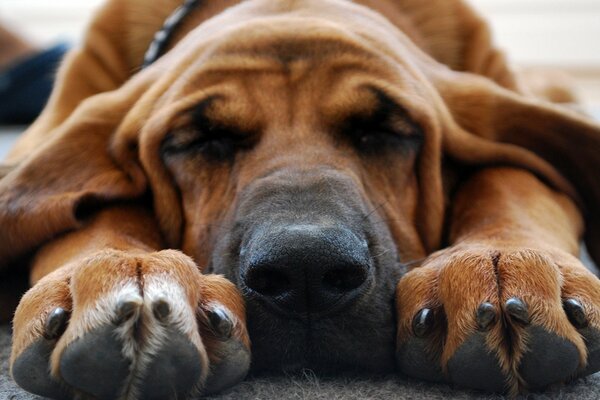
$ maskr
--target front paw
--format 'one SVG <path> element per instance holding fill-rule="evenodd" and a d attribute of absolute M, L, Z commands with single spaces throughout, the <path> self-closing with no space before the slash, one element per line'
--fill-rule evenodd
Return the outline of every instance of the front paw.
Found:
<path fill-rule="evenodd" d="M 40 281 L 23 297 L 15 315 L 11 370 L 16 383 L 30 392 L 55 399 L 90 398 L 103 400 L 126 399 L 187 399 L 199 394 L 213 393 L 234 385 L 245 377 L 250 363 L 249 341 L 246 329 L 243 303 L 233 284 L 218 276 L 202 275 L 191 259 L 179 252 L 169 251 L 148 254 L 107 251 L 83 261 L 63 267 Z"/>
<path fill-rule="evenodd" d="M 400 370 L 406 375 L 426 380 L 453 383 L 463 387 L 495 392 L 514 393 L 544 388 L 552 384 L 566 382 L 576 377 L 588 375 L 600 370 L 600 281 L 593 275 L 574 257 L 556 249 L 531 249 L 515 247 L 493 247 L 483 244 L 459 245 L 442 251 L 429 257 L 422 267 L 414 269 L 399 282 L 397 293 L 397 306 L 399 318 L 397 359 Z"/>

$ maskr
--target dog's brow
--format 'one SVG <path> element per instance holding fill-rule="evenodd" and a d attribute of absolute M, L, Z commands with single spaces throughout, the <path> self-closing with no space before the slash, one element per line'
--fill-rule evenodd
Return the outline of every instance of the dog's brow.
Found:
<path fill-rule="evenodd" d="M 208 117 L 208 112 L 211 106 L 213 106 L 217 100 L 222 99 L 222 97 L 217 95 L 212 95 L 198 102 L 195 107 L 191 110 L 191 114 L 192 122 L 197 123 L 201 121 L 205 121 Z"/>
<path fill-rule="evenodd" d="M 246 56 L 251 58 L 264 57 L 275 60 L 285 64 L 295 61 L 310 59 L 313 60 L 319 60 L 342 54 L 350 54 L 369 59 L 373 57 L 372 53 L 354 43 L 332 39 L 324 39 L 316 40 L 309 38 L 287 38 L 248 47 L 243 47 L 236 45 L 227 47 L 223 49 L 223 55 Z"/>
<path fill-rule="evenodd" d="M 406 107 L 395 100 L 388 94 L 384 91 L 375 87 L 370 88 L 377 100 L 376 105 L 376 110 L 400 117 L 408 124 L 412 125 L 415 129 L 420 130 L 421 126 L 414 120 L 409 111 Z"/>
<path fill-rule="evenodd" d="M 390 95 L 380 88 L 373 86 L 368 86 L 366 89 L 371 96 L 364 96 L 361 98 L 365 101 L 342 118 L 344 120 L 355 116 L 372 117 L 379 116 L 383 117 L 396 116 L 406 121 L 407 125 L 411 125 L 416 128 L 420 129 L 419 125 L 411 116 L 406 107 L 395 100 Z"/>
<path fill-rule="evenodd" d="M 213 94 L 201 100 L 192 108 L 188 112 L 189 121 L 192 125 L 206 129 L 225 129 L 231 132 L 235 132 L 240 136 L 253 136 L 260 128 L 260 123 L 253 119 L 238 113 L 234 108 L 232 109 L 227 97 L 219 94 Z"/>

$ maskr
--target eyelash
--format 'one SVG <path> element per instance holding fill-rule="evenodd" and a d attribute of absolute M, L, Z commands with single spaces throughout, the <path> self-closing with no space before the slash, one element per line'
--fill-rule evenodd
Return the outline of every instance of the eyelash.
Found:
<path fill-rule="evenodd" d="M 189 128 L 176 131 L 167 137 L 163 146 L 163 154 L 168 155 L 188 154 L 192 153 L 201 155 L 208 160 L 217 162 L 231 160 L 235 155 L 238 149 L 248 147 L 247 140 L 238 134 L 236 134 L 225 128 L 212 126 L 204 131 L 200 131 L 199 129 Z"/>
<path fill-rule="evenodd" d="M 367 155 L 377 155 L 389 151 L 398 152 L 415 151 L 419 149 L 423 141 L 423 136 L 421 131 L 415 126 L 402 124 L 401 128 L 395 128 L 388 121 L 378 122 L 374 122 L 366 118 L 357 118 L 346 125 L 348 129 L 344 129 L 345 134 L 349 136 L 354 147 L 361 153 Z"/>
<path fill-rule="evenodd" d="M 419 135 L 407 135 L 384 130 L 375 130 L 367 132 L 361 132 L 353 138 L 355 148 L 361 152 L 367 154 L 379 154 L 382 152 L 390 150 L 395 151 L 400 151 L 413 150 L 419 147 L 422 142 L 422 137 Z"/>

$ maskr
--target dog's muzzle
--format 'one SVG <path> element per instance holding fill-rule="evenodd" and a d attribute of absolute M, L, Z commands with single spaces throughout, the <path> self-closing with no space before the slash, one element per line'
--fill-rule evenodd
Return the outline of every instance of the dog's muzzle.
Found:
<path fill-rule="evenodd" d="M 220 239 L 213 254 L 213 271 L 225 275 L 238 286 L 245 300 L 248 330 L 252 344 L 252 372 L 273 371 L 300 371 L 307 368 L 319 373 L 346 371 L 391 371 L 394 366 L 395 323 L 394 300 L 395 287 L 400 275 L 394 243 L 386 226 L 364 197 L 358 184 L 350 175 L 332 168 L 325 167 L 310 169 L 281 169 L 257 178 L 240 193 L 231 227 Z"/>

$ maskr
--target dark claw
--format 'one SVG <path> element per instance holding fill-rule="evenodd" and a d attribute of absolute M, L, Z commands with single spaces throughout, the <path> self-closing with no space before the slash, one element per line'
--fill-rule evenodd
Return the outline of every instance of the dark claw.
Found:
<path fill-rule="evenodd" d="M 528 309 L 524 302 L 520 299 L 516 298 L 511 298 L 505 302 L 505 308 L 510 317 L 515 320 L 523 324 L 528 325 L 530 322 Z"/>
<path fill-rule="evenodd" d="M 430 309 L 426 308 L 421 310 L 417 313 L 413 319 L 412 326 L 414 335 L 419 338 L 422 338 L 426 336 L 432 328 L 434 320 L 433 311 Z"/>
<path fill-rule="evenodd" d="M 223 307 L 217 306 L 206 312 L 210 325 L 214 333 L 222 339 L 226 339 L 230 338 L 233 330 L 233 322 L 229 316 L 227 311 Z"/>
<path fill-rule="evenodd" d="M 61 336 L 64 332 L 66 328 L 69 314 L 64 308 L 58 307 L 53 310 L 48 316 L 45 322 L 44 327 L 44 337 L 48 340 L 53 340 Z"/>
<path fill-rule="evenodd" d="M 478 326 L 481 331 L 485 331 L 489 330 L 489 329 L 496 319 L 496 309 L 491 303 L 485 302 L 480 305 L 477 311 L 476 317 Z"/>
<path fill-rule="evenodd" d="M 130 319 L 134 316 L 141 305 L 141 300 L 137 299 L 133 300 L 123 300 L 118 303 L 116 309 L 116 315 L 115 324 L 119 325 L 122 324 Z"/>
<path fill-rule="evenodd" d="M 162 322 L 166 322 L 165 321 L 170 314 L 171 310 L 169 303 L 165 300 L 164 299 L 160 299 L 156 301 L 155 301 L 153 305 L 153 313 L 156 319 L 157 319 Z"/>
<path fill-rule="evenodd" d="M 582 305 L 578 300 L 574 299 L 568 299 L 563 302 L 563 307 L 570 322 L 578 329 L 582 329 L 588 326 L 588 321 L 584 309 Z"/>

